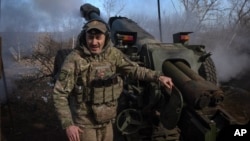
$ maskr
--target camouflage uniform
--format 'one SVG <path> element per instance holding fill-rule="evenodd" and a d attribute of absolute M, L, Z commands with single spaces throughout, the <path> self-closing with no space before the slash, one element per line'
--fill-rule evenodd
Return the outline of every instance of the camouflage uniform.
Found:
<path fill-rule="evenodd" d="M 135 79 L 149 81 L 157 81 L 160 73 L 143 67 L 139 67 L 136 63 L 132 62 L 127 58 L 124 55 L 121 51 L 114 47 L 113 48 L 110 38 L 100 54 L 96 55 L 91 54 L 85 45 L 77 45 L 75 49 L 67 56 L 61 69 L 58 80 L 55 84 L 53 97 L 56 110 L 57 110 L 63 129 L 71 125 L 76 125 L 84 130 L 84 140 L 93 141 L 97 139 L 89 139 L 95 137 L 100 138 L 99 134 L 108 140 L 113 139 L 112 126 L 111 121 L 114 119 L 116 114 L 113 109 L 116 109 L 117 105 L 117 99 L 122 92 L 123 82 L 120 76 L 127 76 Z"/>

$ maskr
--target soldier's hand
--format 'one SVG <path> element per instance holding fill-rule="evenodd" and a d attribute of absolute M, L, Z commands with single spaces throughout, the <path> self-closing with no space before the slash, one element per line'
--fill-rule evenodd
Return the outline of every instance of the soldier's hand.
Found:
<path fill-rule="evenodd" d="M 77 126 L 72 125 L 66 128 L 66 132 L 67 136 L 70 141 L 80 141 L 80 134 L 78 134 L 83 132 L 83 130 L 82 130 Z"/>
<path fill-rule="evenodd" d="M 161 76 L 158 78 L 162 85 L 164 86 L 171 91 L 172 91 L 172 88 L 174 85 L 171 78 L 166 76 Z"/>

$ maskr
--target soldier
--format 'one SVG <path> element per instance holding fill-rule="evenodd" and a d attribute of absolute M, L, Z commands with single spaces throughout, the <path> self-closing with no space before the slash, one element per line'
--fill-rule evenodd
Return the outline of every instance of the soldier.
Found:
<path fill-rule="evenodd" d="M 57 80 L 54 87 L 53 100 L 54 98 L 54 104 L 63 128 L 66 130 L 66 134 L 70 141 L 113 141 L 113 135 L 112 122 L 116 116 L 117 100 L 122 92 L 123 86 L 123 81 L 121 76 L 127 76 L 138 80 L 159 82 L 168 89 L 172 89 L 173 85 L 171 78 L 161 75 L 161 73 L 142 67 L 128 59 L 121 51 L 114 47 L 112 45 L 108 26 L 103 21 L 97 20 L 92 20 L 87 23 L 84 26 L 78 37 L 78 43 L 74 49 L 66 58 L 63 64 Z"/>

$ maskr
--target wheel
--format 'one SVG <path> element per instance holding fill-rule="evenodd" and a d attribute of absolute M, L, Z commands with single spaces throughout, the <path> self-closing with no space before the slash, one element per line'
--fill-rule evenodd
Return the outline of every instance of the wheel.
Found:
<path fill-rule="evenodd" d="M 123 110 L 117 117 L 117 124 L 116 124 L 119 131 L 123 133 L 124 134 L 132 134 L 137 132 L 140 128 L 140 127 L 142 124 L 143 119 L 141 113 L 135 109 L 125 109 L 127 110 Z"/>
<path fill-rule="evenodd" d="M 216 69 L 213 61 L 209 56 L 202 64 L 198 71 L 200 76 L 201 76 L 206 80 L 211 82 L 217 85 L 218 82 L 217 81 Z"/>

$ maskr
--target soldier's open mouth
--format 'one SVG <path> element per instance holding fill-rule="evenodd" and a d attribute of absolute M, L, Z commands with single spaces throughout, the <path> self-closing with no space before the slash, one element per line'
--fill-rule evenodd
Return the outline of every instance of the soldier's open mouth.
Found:
<path fill-rule="evenodd" d="M 100 48 L 98 47 L 91 47 L 90 50 L 95 51 L 96 51 Z"/>

